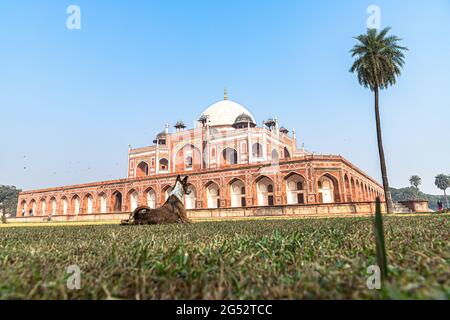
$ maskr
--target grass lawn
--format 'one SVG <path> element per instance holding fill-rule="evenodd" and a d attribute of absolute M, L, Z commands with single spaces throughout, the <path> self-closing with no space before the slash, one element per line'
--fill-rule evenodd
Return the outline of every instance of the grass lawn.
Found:
<path fill-rule="evenodd" d="M 121 226 L 109 224 L 48 224 L 44 227 L 27 225 L 18 227 L 9 225 L 0 229 L 0 299 L 97 299 L 114 298 L 137 299 L 312 299 L 345 299 L 450 298 L 450 215 L 430 215 L 425 216 L 395 216 L 385 218 L 386 245 L 389 257 L 391 280 L 380 290 L 367 290 L 367 267 L 375 264 L 375 245 L 371 218 L 295 219 L 276 219 L 199 222 L 189 225 L 141 226 Z M 81 271 L 81 290 L 69 290 L 65 284 L 70 274 L 66 272 L 69 265 L 78 265 Z"/>

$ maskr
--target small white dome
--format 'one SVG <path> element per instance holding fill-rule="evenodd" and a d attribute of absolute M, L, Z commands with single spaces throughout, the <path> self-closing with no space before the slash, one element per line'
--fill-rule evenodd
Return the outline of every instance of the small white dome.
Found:
<path fill-rule="evenodd" d="M 251 113 L 243 106 L 238 103 L 228 100 L 223 100 L 213 104 L 209 107 L 201 114 L 199 118 L 206 116 L 208 119 L 208 126 L 232 126 L 235 122 L 236 118 L 244 113 L 248 115 L 252 118 L 253 122 L 256 123 L 255 119 Z M 197 122 L 197 127 L 201 126 L 200 122 Z"/>

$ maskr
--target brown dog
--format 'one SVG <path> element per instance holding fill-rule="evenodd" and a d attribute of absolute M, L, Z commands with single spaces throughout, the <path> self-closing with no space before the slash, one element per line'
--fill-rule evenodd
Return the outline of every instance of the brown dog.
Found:
<path fill-rule="evenodd" d="M 190 193 L 187 182 L 188 176 L 181 180 L 180 175 L 178 175 L 174 186 L 168 198 L 162 207 L 156 209 L 152 209 L 146 206 L 142 206 L 135 209 L 128 220 L 121 221 L 121 225 L 132 225 L 155 224 L 191 223 L 187 216 L 183 201 L 184 195 Z"/>

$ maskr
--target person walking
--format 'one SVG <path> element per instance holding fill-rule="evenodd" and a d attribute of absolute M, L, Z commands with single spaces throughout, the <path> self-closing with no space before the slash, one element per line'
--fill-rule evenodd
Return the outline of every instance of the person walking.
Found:
<path fill-rule="evenodd" d="M 439 199 L 437 203 L 438 208 L 438 212 L 442 212 L 443 210 L 443 204 Z"/>

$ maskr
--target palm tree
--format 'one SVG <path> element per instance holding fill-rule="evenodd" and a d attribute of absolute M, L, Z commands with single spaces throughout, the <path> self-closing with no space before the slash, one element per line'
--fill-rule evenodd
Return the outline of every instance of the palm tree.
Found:
<path fill-rule="evenodd" d="M 449 208 L 449 204 L 448 199 L 446 193 L 446 189 L 450 187 L 450 177 L 447 176 L 443 174 L 440 174 L 435 177 L 435 186 L 444 192 L 444 196 L 446 203 L 446 207 Z"/>
<path fill-rule="evenodd" d="M 410 177 L 409 181 L 411 186 L 415 188 L 416 196 L 416 200 L 418 199 L 419 189 L 419 185 L 421 185 L 421 179 L 418 175 L 414 175 Z"/>
<path fill-rule="evenodd" d="M 385 89 L 395 84 L 397 77 L 401 75 L 401 69 L 403 69 L 405 56 L 403 52 L 408 48 L 398 45 L 401 39 L 394 35 L 387 35 L 391 28 L 385 28 L 379 32 L 375 29 L 368 29 L 366 34 L 360 35 L 354 38 L 359 41 L 351 50 L 350 52 L 355 60 L 350 70 L 351 73 L 356 73 L 360 84 L 364 87 L 368 88 L 374 93 L 375 103 L 375 113 L 377 137 L 380 162 L 381 172 L 386 202 L 387 213 L 392 213 L 393 209 L 391 193 L 389 186 L 386 164 L 382 140 L 379 106 L 379 91 Z"/>

